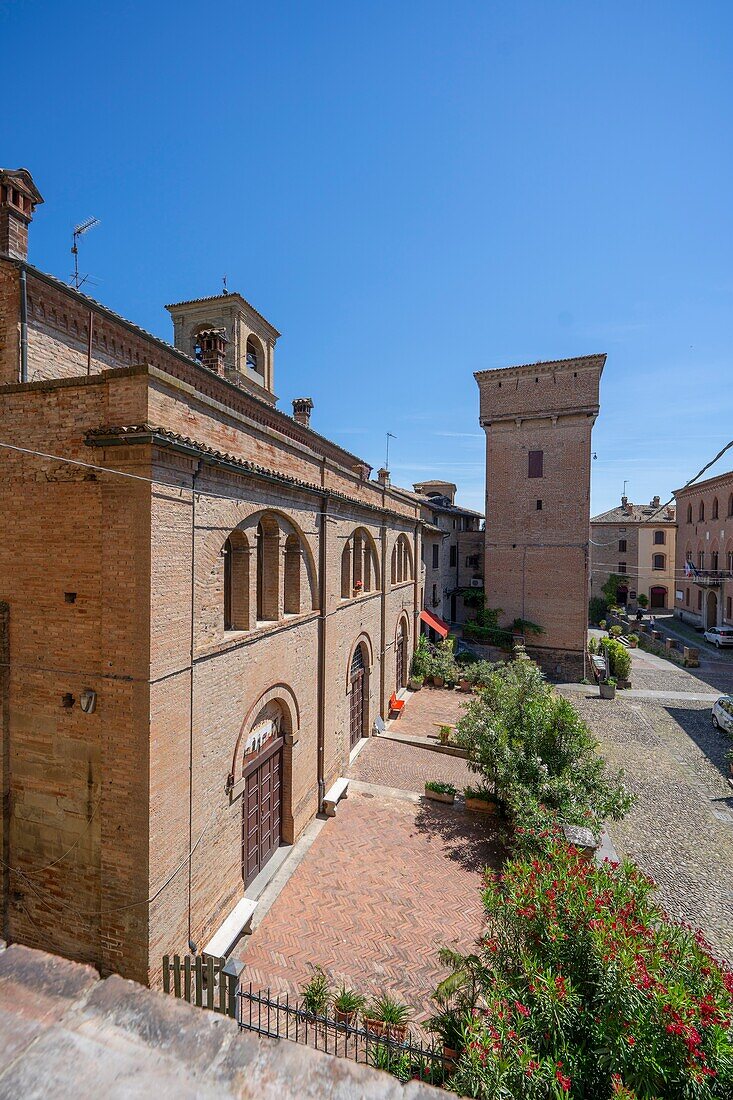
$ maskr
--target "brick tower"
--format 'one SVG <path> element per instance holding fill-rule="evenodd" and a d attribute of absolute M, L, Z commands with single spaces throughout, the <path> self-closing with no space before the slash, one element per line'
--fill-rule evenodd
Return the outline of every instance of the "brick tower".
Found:
<path fill-rule="evenodd" d="M 599 382 L 606 358 L 604 354 L 477 372 L 475 376 L 480 392 L 480 422 L 486 433 L 486 507 L 485 574 L 486 607 L 503 609 L 502 622 L 523 619 L 538 624 L 544 632 L 537 637 L 527 633 L 527 647 L 549 675 L 560 680 L 578 680 L 583 676 L 587 619 L 591 431 L 599 410 Z"/>

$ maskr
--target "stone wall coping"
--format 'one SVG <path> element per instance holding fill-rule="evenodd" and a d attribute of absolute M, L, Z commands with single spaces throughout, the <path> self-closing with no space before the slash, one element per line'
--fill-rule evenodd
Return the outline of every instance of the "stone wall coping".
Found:
<path fill-rule="evenodd" d="M 235 1021 L 113 975 L 102 980 L 93 968 L 15 944 L 0 951 L 0 1095 L 32 1097 L 51 1095 L 85 1098 L 154 1095 L 162 1100 L 221 1100 L 228 1097 L 252 1100 L 347 1100 L 358 1095 L 363 1100 L 439 1100 L 444 1092 L 413 1080 L 405 1085 L 385 1073 L 284 1040 L 277 1041 L 240 1031 Z"/>

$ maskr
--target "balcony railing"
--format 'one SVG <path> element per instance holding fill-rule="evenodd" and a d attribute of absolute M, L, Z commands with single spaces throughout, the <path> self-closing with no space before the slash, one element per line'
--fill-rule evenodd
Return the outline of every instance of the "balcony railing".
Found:
<path fill-rule="evenodd" d="M 720 587 L 723 581 L 731 577 L 731 572 L 722 570 L 698 570 L 691 578 L 695 584 L 705 588 Z"/>

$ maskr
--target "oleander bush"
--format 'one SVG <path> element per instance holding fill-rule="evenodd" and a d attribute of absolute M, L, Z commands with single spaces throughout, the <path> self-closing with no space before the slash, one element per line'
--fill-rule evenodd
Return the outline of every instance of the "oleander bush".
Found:
<path fill-rule="evenodd" d="M 590 826 L 597 832 L 603 820 L 621 818 L 633 801 L 622 781 L 622 774 L 609 772 L 597 751 L 597 741 L 570 701 L 553 690 L 536 664 L 525 656 L 510 663 L 493 666 L 487 673 L 480 691 L 467 705 L 457 727 L 457 743 L 468 751 L 468 768 L 481 777 L 481 785 L 491 791 L 513 819 L 521 825 L 535 820 L 535 807 L 543 806 L 543 813 L 558 811 L 568 823 Z"/>
<path fill-rule="evenodd" d="M 457 1066 L 446 1087 L 464 1096 L 521 1100 L 567 1096 L 606 1100 L 622 1097 L 632 1100 L 718 1100 L 733 1097 L 733 973 L 714 958 L 702 935 L 670 921 L 653 898 L 653 882 L 630 862 L 596 864 L 566 845 L 556 826 L 545 823 L 545 855 L 511 859 L 500 874 L 487 873 L 483 901 L 487 924 L 476 954 L 468 956 L 442 951 L 441 958 L 453 971 L 435 992 L 441 1028 L 446 1031 L 451 1015 L 460 1051 Z"/>

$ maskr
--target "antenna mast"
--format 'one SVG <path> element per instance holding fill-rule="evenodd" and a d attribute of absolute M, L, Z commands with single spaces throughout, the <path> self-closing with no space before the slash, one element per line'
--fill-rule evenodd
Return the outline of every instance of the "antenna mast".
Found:
<path fill-rule="evenodd" d="M 389 468 L 389 443 L 391 437 L 393 439 L 397 438 L 394 434 L 388 431 L 386 434 L 386 455 L 385 468 L 388 472 Z"/>
<path fill-rule="evenodd" d="M 89 230 L 99 224 L 99 219 L 95 217 L 90 217 L 75 227 L 73 231 L 73 240 L 71 252 L 74 257 L 74 272 L 71 280 L 76 290 L 79 290 L 88 277 L 87 275 L 80 279 L 78 265 L 78 239 Z"/>

